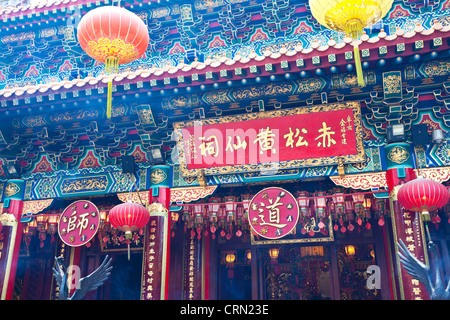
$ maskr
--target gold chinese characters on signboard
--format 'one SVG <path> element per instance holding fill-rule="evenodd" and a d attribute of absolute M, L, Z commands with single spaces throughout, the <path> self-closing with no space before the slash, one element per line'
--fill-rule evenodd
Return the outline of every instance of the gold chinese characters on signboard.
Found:
<path fill-rule="evenodd" d="M 270 170 L 281 170 L 297 168 L 334 165 L 348 163 L 357 163 L 365 161 L 365 153 L 363 145 L 361 114 L 359 102 L 348 102 L 315 106 L 270 111 L 231 116 L 174 123 L 175 134 L 180 163 L 180 168 L 183 176 L 198 176 L 201 171 L 206 175 L 258 172 Z"/>

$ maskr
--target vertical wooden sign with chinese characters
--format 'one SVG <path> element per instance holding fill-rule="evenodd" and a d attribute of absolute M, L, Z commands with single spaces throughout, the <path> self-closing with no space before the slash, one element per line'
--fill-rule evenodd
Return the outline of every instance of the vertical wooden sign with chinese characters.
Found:
<path fill-rule="evenodd" d="M 170 220 L 169 216 L 170 190 L 169 183 L 170 179 L 168 166 L 154 166 L 149 170 L 151 187 L 150 189 L 148 209 L 150 213 L 150 219 L 145 230 L 142 277 L 141 300 L 167 300 L 168 296 L 169 263 L 170 249 Z"/>
<path fill-rule="evenodd" d="M 412 300 L 428 300 L 429 296 L 423 284 L 411 277 L 401 265 L 397 256 L 398 250 L 397 242 L 401 239 L 412 253 L 423 263 L 427 263 L 427 252 L 423 224 L 418 214 L 413 213 L 406 210 L 401 206 L 397 200 L 397 193 L 400 185 L 416 178 L 412 163 L 410 148 L 409 144 L 405 143 L 393 143 L 385 146 L 386 160 L 387 166 L 386 177 L 389 193 L 391 216 L 396 253 L 397 269 L 400 288 L 401 299 Z"/>
<path fill-rule="evenodd" d="M 390 203 L 394 208 L 394 212 L 402 212 L 402 214 L 394 214 L 394 219 L 393 223 L 395 227 L 397 240 L 402 239 L 410 252 L 418 259 L 424 263 L 428 260 L 426 256 L 426 242 L 422 235 L 424 235 L 423 224 L 418 213 L 405 211 L 398 202 L 394 200 Z M 417 280 L 410 276 L 401 264 L 397 263 L 397 267 L 401 270 L 400 284 L 403 290 L 403 299 L 408 300 L 427 300 L 430 298 L 424 285 Z"/>
<path fill-rule="evenodd" d="M 197 238 L 195 234 L 187 232 L 185 236 L 184 266 L 183 283 L 183 300 L 201 300 L 202 298 L 202 240 Z"/>
<path fill-rule="evenodd" d="M 162 271 L 163 266 L 161 262 L 163 260 L 165 255 L 163 241 L 159 240 L 158 230 L 164 228 L 164 215 L 159 215 L 156 211 L 151 214 L 150 220 L 147 226 L 147 238 L 144 247 L 144 256 L 142 292 L 142 296 L 143 300 L 164 300 L 164 293 L 162 285 L 163 272 Z"/>

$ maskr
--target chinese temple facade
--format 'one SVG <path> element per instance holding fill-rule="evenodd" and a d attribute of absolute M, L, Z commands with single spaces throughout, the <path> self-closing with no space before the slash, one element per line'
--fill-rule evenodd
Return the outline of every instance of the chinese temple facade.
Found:
<path fill-rule="evenodd" d="M 110 0 L 12 0 L 0 2 L 0 278 L 1 300 L 56 300 L 61 291 L 53 273 L 56 256 L 78 271 L 69 276 L 69 283 L 93 273 L 107 255 L 112 258 L 112 273 L 102 286 L 86 295 L 89 300 L 430 300 L 424 284 L 408 275 L 397 257 L 399 239 L 422 263 L 430 265 L 427 243 L 431 238 L 439 250 L 438 267 L 444 283 L 450 281 L 450 204 L 431 212 L 427 218 L 403 208 L 397 201 L 398 187 L 420 175 L 450 187 L 450 0 L 395 0 L 385 18 L 365 30 L 358 41 L 364 86 L 358 84 L 352 39 L 322 26 L 313 16 L 307 0 L 268 0 L 120 1 L 120 6 L 136 14 L 148 26 L 149 46 L 138 60 L 119 67 L 115 74 L 106 74 L 104 65 L 85 54 L 77 40 L 77 24 L 86 13 L 101 6 L 118 5 Z M 129 235 L 113 226 L 109 218 L 110 209 L 129 201 L 143 205 L 150 213 L 149 223 Z M 107 117 L 107 82 L 112 79 L 112 117 Z"/>

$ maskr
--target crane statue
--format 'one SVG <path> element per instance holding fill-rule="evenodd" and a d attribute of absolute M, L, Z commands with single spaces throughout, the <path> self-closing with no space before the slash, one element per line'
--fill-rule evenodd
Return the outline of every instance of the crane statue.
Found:
<path fill-rule="evenodd" d="M 441 271 L 439 267 L 438 254 L 437 249 L 430 236 L 428 226 L 426 226 L 427 233 L 429 238 L 428 247 L 432 261 L 431 266 L 432 269 L 416 258 L 409 250 L 401 239 L 397 242 L 399 250 L 398 255 L 400 261 L 407 273 L 420 282 L 423 283 L 429 295 L 431 300 L 450 300 L 450 280 L 445 288 L 441 276 Z M 435 281 L 433 284 L 432 276 L 434 274 Z"/>
<path fill-rule="evenodd" d="M 55 278 L 60 289 L 58 300 L 82 300 L 88 292 L 96 289 L 100 286 L 107 280 L 111 273 L 112 268 L 111 264 L 112 258 L 106 256 L 101 265 L 94 271 L 89 275 L 85 277 L 80 279 L 78 283 L 75 291 L 71 297 L 69 297 L 69 288 L 67 284 L 67 280 L 68 276 L 67 269 L 64 262 L 62 257 L 55 257 L 55 262 L 56 268 L 53 268 L 53 274 Z"/>

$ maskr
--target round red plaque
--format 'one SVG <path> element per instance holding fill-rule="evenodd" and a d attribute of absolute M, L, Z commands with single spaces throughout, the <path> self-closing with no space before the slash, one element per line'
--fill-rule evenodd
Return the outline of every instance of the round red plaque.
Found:
<path fill-rule="evenodd" d="M 99 210 L 94 204 L 89 201 L 83 200 L 74 202 L 66 207 L 60 217 L 58 225 L 58 232 L 62 241 L 69 246 L 76 247 L 86 244 L 93 238 L 99 228 L 100 220 Z"/>
<path fill-rule="evenodd" d="M 268 239 L 278 239 L 283 237 L 290 233 L 295 227 L 298 221 L 299 215 L 299 209 L 297 201 L 291 193 L 284 189 L 276 187 L 270 187 L 262 190 L 255 195 L 251 201 L 249 207 L 249 222 L 251 227 L 256 234 Z"/>

